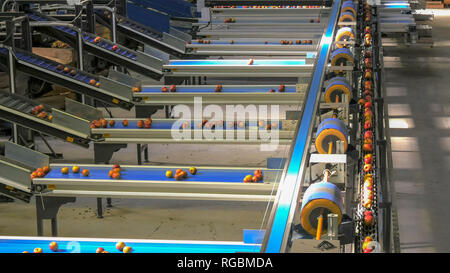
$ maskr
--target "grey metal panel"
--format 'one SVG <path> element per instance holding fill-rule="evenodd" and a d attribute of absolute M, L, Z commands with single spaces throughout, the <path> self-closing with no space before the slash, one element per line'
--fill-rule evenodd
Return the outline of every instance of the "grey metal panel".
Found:
<path fill-rule="evenodd" d="M 10 142 L 5 142 L 5 157 L 22 163 L 31 167 L 38 168 L 49 165 L 49 157 L 46 155 L 17 144 Z"/>
<path fill-rule="evenodd" d="M 170 54 L 168 54 L 162 51 L 152 47 L 144 44 L 144 52 L 152 56 L 154 56 L 160 59 L 161 59 L 164 64 L 169 62 L 170 58 Z"/>
<path fill-rule="evenodd" d="M 191 35 L 187 34 L 176 29 L 171 27 L 169 30 L 169 34 L 185 41 L 190 41 L 192 39 Z"/>
<path fill-rule="evenodd" d="M 31 172 L 28 170 L 24 168 L 18 166 L 0 158 L 0 176 L 2 179 L 3 177 L 2 182 L 3 183 L 10 186 L 15 187 L 15 184 L 17 184 L 26 188 L 26 189 L 30 189 L 31 187 L 31 180 L 30 176 Z M 8 182 L 11 181 L 11 183 Z M 20 189 L 23 190 L 23 188 Z"/>
<path fill-rule="evenodd" d="M 178 49 L 183 52 L 185 52 L 186 43 L 187 42 L 183 40 L 166 33 L 163 33 L 163 42 L 164 42 Z"/>
<path fill-rule="evenodd" d="M 147 54 L 141 52 L 137 52 L 137 50 L 135 53 L 137 57 L 137 61 L 147 65 L 151 67 L 155 70 L 160 71 L 162 70 L 162 60 L 159 59 L 151 56 Z"/>
<path fill-rule="evenodd" d="M 102 112 L 94 107 L 84 104 L 78 102 L 70 99 L 66 97 L 65 100 L 65 111 L 70 114 L 77 116 L 90 121 L 99 119 L 103 117 L 103 116 Z"/>
<path fill-rule="evenodd" d="M 53 123 L 68 128 L 70 128 L 77 131 L 85 134 L 90 137 L 90 123 L 89 121 L 75 116 L 59 110 L 54 108 L 52 108 L 53 118 Z"/>
<path fill-rule="evenodd" d="M 130 101 L 132 100 L 132 87 L 128 86 L 124 84 L 105 77 L 99 76 L 101 86 L 106 90 L 110 90 L 108 91 L 113 94 L 117 97 L 122 98 L 125 100 Z"/>
<path fill-rule="evenodd" d="M 131 87 L 138 86 L 139 86 L 141 85 L 141 81 L 126 74 L 120 72 L 113 69 L 110 69 L 108 74 L 108 78 L 120 83 L 124 84 Z"/>

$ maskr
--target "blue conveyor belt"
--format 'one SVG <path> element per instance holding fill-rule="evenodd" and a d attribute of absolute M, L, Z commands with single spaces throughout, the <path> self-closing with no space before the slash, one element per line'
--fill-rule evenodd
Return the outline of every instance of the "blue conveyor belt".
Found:
<path fill-rule="evenodd" d="M 126 126 L 122 125 L 122 120 L 115 119 L 115 124 L 112 128 L 108 123 L 107 129 L 120 129 L 124 130 L 128 129 L 151 130 L 171 130 L 177 121 L 177 127 L 181 128 L 183 122 L 179 120 L 174 119 L 170 120 L 171 119 L 165 120 L 154 120 L 151 124 L 151 128 L 140 128 L 137 126 L 138 120 L 128 120 L 128 125 Z M 256 122 L 251 125 L 249 121 L 245 121 L 241 127 L 239 122 L 224 122 L 223 127 L 224 130 L 229 129 L 236 130 L 243 129 L 248 129 L 249 127 L 258 126 Z M 199 129 L 198 125 L 203 122 L 200 120 L 195 120 L 190 123 L 192 129 Z M 271 123 L 272 127 L 271 129 L 282 129 L 282 122 L 275 122 Z M 103 129 L 102 127 L 98 129 Z M 144 121 L 146 120 L 142 119 Z"/>
<path fill-rule="evenodd" d="M 239 66 L 248 65 L 249 60 L 173 60 L 175 61 L 170 61 L 169 65 L 178 66 Z M 305 60 L 254 60 L 252 66 L 298 66 L 305 65 Z"/>
<path fill-rule="evenodd" d="M 98 180 L 113 179 L 108 176 L 108 172 L 113 168 L 105 166 L 90 166 L 76 165 L 80 167 L 80 173 L 72 173 L 72 167 L 76 164 L 68 164 L 63 166 L 59 165 L 55 166 L 51 166 L 51 171 L 43 179 L 71 180 L 75 179 Z M 215 182 L 238 183 L 242 183 L 245 176 L 254 174 L 255 169 L 223 169 L 197 168 L 197 172 L 195 175 L 189 174 L 187 178 L 181 181 L 196 182 Z M 173 178 L 167 178 L 165 175 L 167 170 L 172 170 L 174 174 L 177 168 L 150 168 L 128 167 L 123 167 L 121 170 L 121 180 L 113 180 L 119 183 L 124 180 L 147 181 L 166 181 L 169 183 L 176 180 Z M 60 170 L 64 167 L 69 167 L 69 174 L 62 174 Z M 87 176 L 82 176 L 81 171 L 84 169 L 88 169 L 90 174 Z M 265 172 L 275 172 L 275 170 L 263 171 L 263 177 Z M 181 168 L 186 171 L 189 172 L 189 168 Z"/>
<path fill-rule="evenodd" d="M 247 88 L 245 85 L 241 87 L 229 87 L 223 86 L 220 93 L 267 93 L 272 89 L 278 92 L 279 86 L 267 86 L 263 87 Z M 187 86 L 176 86 L 176 93 L 215 93 L 215 87 L 195 87 L 195 88 Z M 143 87 L 142 93 L 161 93 L 161 87 Z M 296 86 L 285 86 L 285 93 L 296 93 Z M 165 86 L 168 87 L 170 86 Z"/>
<path fill-rule="evenodd" d="M 90 240 L 86 240 L 74 238 L 49 238 L 43 239 L 35 237 L 31 238 L 27 237 L 23 239 L 20 237 L 0 237 L 0 253 L 21 253 L 25 251 L 32 253 L 35 248 L 41 248 L 44 253 L 96 253 L 96 249 L 101 247 L 110 253 L 121 253 L 115 246 L 117 242 L 110 240 L 94 239 Z M 130 240 L 128 243 L 127 240 L 121 240 L 128 246 L 132 247 L 134 253 L 225 253 L 248 252 L 260 252 L 260 244 L 246 244 L 239 242 L 210 242 L 194 241 L 184 242 L 156 240 L 149 241 L 141 240 Z M 52 241 L 57 242 L 59 251 L 55 252 L 50 250 L 49 245 Z"/>

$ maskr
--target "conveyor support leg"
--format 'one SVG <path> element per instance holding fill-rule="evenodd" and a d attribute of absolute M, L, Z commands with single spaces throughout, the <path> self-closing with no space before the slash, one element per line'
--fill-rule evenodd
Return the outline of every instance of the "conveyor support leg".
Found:
<path fill-rule="evenodd" d="M 102 198 L 97 198 L 97 218 L 103 218 L 103 213 L 102 202 Z"/>
<path fill-rule="evenodd" d="M 36 208 L 37 230 L 37 236 L 43 236 L 43 219 L 51 219 L 52 236 L 55 237 L 57 236 L 57 214 L 61 206 L 67 203 L 71 202 L 75 202 L 76 197 L 62 197 L 42 196 L 36 195 Z"/>

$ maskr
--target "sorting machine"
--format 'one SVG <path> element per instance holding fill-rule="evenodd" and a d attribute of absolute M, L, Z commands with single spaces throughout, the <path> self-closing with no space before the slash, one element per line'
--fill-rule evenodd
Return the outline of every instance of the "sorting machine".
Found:
<path fill-rule="evenodd" d="M 52 223 L 52 235 L 57 236 L 57 214 L 60 207 L 66 203 L 76 201 L 76 197 L 95 197 L 101 214 L 101 197 L 213 200 L 268 202 L 272 204 L 267 224 L 262 230 L 245 230 L 242 242 L 183 241 L 159 240 L 123 240 L 133 246 L 134 252 L 268 252 L 391 252 L 392 234 L 389 179 L 386 171 L 389 155 L 385 139 L 383 95 L 383 75 L 379 7 L 367 1 L 313 1 L 205 0 L 203 6 L 197 7 L 202 17 L 192 26 L 201 40 L 211 39 L 201 26 L 220 28 L 222 19 L 231 17 L 235 20 L 218 34 L 211 43 L 207 42 L 203 53 L 195 49 L 197 36 L 186 47 L 194 48 L 194 55 L 213 56 L 208 59 L 168 60 L 161 68 L 165 84 L 148 85 L 139 83 L 139 92 L 132 92 L 132 105 L 165 105 L 192 104 L 195 97 L 201 96 L 207 104 L 222 104 L 237 103 L 298 105 L 298 110 L 286 113 L 286 120 L 269 120 L 261 126 L 258 120 L 246 119 L 230 124 L 202 119 L 174 125 L 177 120 L 168 115 L 165 119 L 152 119 L 151 128 L 137 128 L 138 118 L 129 120 L 128 127 L 122 124 L 123 118 L 107 118 L 115 121 L 115 125 L 104 128 L 90 128 L 85 138 L 94 141 L 94 146 L 111 145 L 116 151 L 128 143 L 176 143 L 169 135 L 174 128 L 188 129 L 193 131 L 213 128 L 230 130 L 234 133 L 264 131 L 264 124 L 271 124 L 270 130 L 279 131 L 281 143 L 289 146 L 288 158 L 267 159 L 267 168 L 261 168 L 263 180 L 247 184 L 241 179 L 255 170 L 241 167 L 198 167 L 198 173 L 181 182 L 164 176 L 166 169 L 187 168 L 182 166 L 123 165 L 121 180 L 108 177 L 110 155 L 104 156 L 93 165 L 51 163 L 48 156 L 12 143 L 6 143 L 5 156 L 0 158 L 2 194 L 28 202 L 34 196 L 36 200 L 38 235 L 43 235 L 42 221 L 49 218 Z M 112 247 L 112 241 L 107 239 L 11 237 L 0 237 L 1 251 L 10 252 L 24 251 L 31 244 L 36 247 L 58 241 L 63 252 L 92 252 L 98 246 Z M 313 40 L 307 54 L 292 54 L 297 48 L 283 50 L 271 43 L 276 39 L 296 41 L 305 37 Z M 61 167 L 76 165 L 90 170 L 88 177 L 73 173 L 61 174 Z M 116 71 L 108 80 L 131 89 L 133 81 Z M 261 47 L 267 56 L 259 58 L 249 53 L 250 43 L 267 40 Z M 268 22 L 267 35 L 263 33 L 257 14 L 269 14 L 273 19 Z M 50 171 L 43 177 L 30 177 L 31 171 L 49 165 Z M 76 111 L 70 114 L 70 107 L 66 107 L 67 113 L 51 108 L 54 119 L 60 114 L 76 119 Z M 223 47 L 214 47 L 231 39 L 244 46 L 231 49 L 234 43 Z M 320 23 L 304 21 L 309 11 L 320 18 Z M 278 21 L 286 14 L 297 17 L 292 24 Z M 74 102 L 79 112 L 91 112 L 89 106 Z M 11 60 L 17 50 L 10 44 L 5 53 Z M 176 92 L 161 92 L 161 88 L 176 83 Z M 100 87 L 109 86 L 92 74 L 82 73 L 100 82 Z M 219 93 L 215 91 L 216 84 L 227 80 Z M 96 115 L 89 119 L 77 118 L 89 126 Z M 230 55 L 249 56 L 245 59 L 225 58 Z M 311 34 L 296 35 L 304 29 L 312 29 Z M 192 143 L 199 144 L 212 143 L 200 138 Z M 273 92 L 280 84 L 284 85 L 284 92 Z M 277 36 L 277 29 L 287 30 Z M 243 79 L 247 80 L 246 84 L 236 84 Z M 57 32 L 72 31 L 56 28 Z M 264 143 L 259 138 L 254 144 Z M 16 122 L 14 117 L 8 121 Z"/>

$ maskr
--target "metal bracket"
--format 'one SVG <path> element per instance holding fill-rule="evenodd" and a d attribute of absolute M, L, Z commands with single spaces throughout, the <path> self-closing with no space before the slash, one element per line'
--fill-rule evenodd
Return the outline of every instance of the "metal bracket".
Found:
<path fill-rule="evenodd" d="M 106 163 L 107 165 L 111 159 L 114 152 L 116 152 L 122 148 L 126 148 L 128 144 L 119 143 L 121 144 L 116 144 L 94 143 L 94 162 L 97 164 L 102 163 Z"/>
<path fill-rule="evenodd" d="M 160 109 L 162 109 L 165 107 L 163 106 L 151 106 L 135 105 L 135 112 L 136 118 L 146 118 L 150 117 L 154 114 Z"/>
<path fill-rule="evenodd" d="M 57 238 L 57 214 L 61 206 L 67 203 L 76 201 L 76 197 L 54 197 L 36 195 L 36 208 L 37 230 L 38 236 L 43 236 L 43 219 L 50 219 L 52 227 L 52 236 Z"/>

